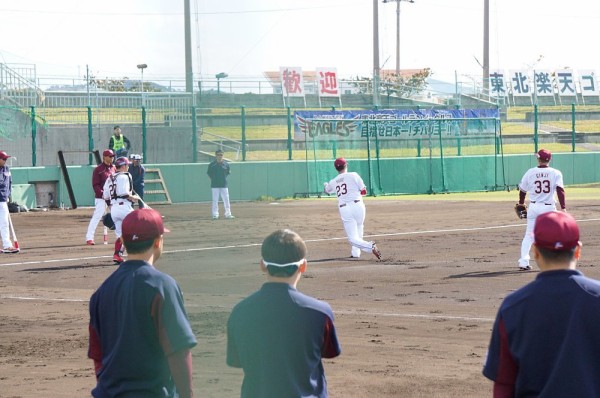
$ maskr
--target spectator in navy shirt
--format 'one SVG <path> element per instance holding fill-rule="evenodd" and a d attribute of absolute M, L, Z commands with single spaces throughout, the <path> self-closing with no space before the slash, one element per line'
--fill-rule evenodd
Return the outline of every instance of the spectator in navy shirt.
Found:
<path fill-rule="evenodd" d="M 576 269 L 581 250 L 579 227 L 574 218 L 565 212 L 553 211 L 538 215 L 534 229 L 534 241 L 533 252 L 535 260 L 541 271 L 534 281 L 507 296 L 499 309 L 493 330 L 483 374 L 494 382 L 493 397 L 600 397 L 600 282 L 586 277 Z"/>
<path fill-rule="evenodd" d="M 334 358 L 341 352 L 334 326 L 332 309 L 327 303 L 300 293 L 296 286 L 307 266 L 305 242 L 294 232 L 286 229 L 273 232 L 263 242 L 261 268 L 267 275 L 267 281 L 262 288 L 235 306 L 228 321 L 227 330 L 227 365 L 243 369 L 244 377 L 241 389 L 241 397 L 328 397 L 322 358 Z"/>

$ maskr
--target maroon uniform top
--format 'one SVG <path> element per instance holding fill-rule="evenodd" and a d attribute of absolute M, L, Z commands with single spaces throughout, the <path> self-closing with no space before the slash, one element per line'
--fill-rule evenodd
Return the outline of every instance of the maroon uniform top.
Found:
<path fill-rule="evenodd" d="M 116 169 L 114 165 L 107 166 L 105 163 L 101 163 L 94 169 L 92 177 L 92 183 L 95 195 L 95 198 L 100 199 L 103 197 L 102 193 L 104 184 L 106 180 L 110 175 L 115 173 Z"/>

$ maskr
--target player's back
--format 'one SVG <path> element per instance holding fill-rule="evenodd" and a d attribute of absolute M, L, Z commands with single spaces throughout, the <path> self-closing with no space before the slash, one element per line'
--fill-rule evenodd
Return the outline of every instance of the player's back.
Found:
<path fill-rule="evenodd" d="M 519 186 L 521 190 L 529 193 L 531 202 L 536 202 L 553 203 L 557 185 L 558 186 L 563 187 L 563 177 L 560 171 L 551 167 L 535 167 L 528 170 L 523 177 Z"/>
<path fill-rule="evenodd" d="M 329 182 L 326 187 L 326 192 L 330 193 L 334 193 L 337 195 L 339 203 L 341 204 L 353 202 L 361 199 L 361 192 L 365 187 L 362 178 L 355 172 L 345 172 L 338 175 Z"/>

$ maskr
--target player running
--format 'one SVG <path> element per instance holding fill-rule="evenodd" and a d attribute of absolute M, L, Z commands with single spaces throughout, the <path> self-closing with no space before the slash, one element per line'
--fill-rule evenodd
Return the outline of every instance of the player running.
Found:
<path fill-rule="evenodd" d="M 343 158 L 339 158 L 335 160 L 334 165 L 338 172 L 338 176 L 328 182 L 324 183 L 324 192 L 330 194 L 335 193 L 337 196 L 340 214 L 347 237 L 351 245 L 351 258 L 359 258 L 362 251 L 373 253 L 378 259 L 381 259 L 381 253 L 374 242 L 370 242 L 363 240 L 364 223 L 366 211 L 362 196 L 366 195 L 366 187 L 362 179 L 357 172 L 347 172 L 347 161 Z"/>

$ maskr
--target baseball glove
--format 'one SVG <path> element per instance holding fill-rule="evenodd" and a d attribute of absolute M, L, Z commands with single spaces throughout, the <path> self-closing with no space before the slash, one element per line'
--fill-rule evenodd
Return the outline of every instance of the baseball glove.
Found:
<path fill-rule="evenodd" d="M 115 230 L 115 225 L 110 212 L 108 212 L 103 216 L 102 221 L 104 226 L 111 230 Z"/>
<path fill-rule="evenodd" d="M 518 218 L 522 219 L 526 219 L 527 217 L 527 207 L 525 204 L 521 204 L 517 203 L 514 207 L 514 209 L 516 213 Z"/>

